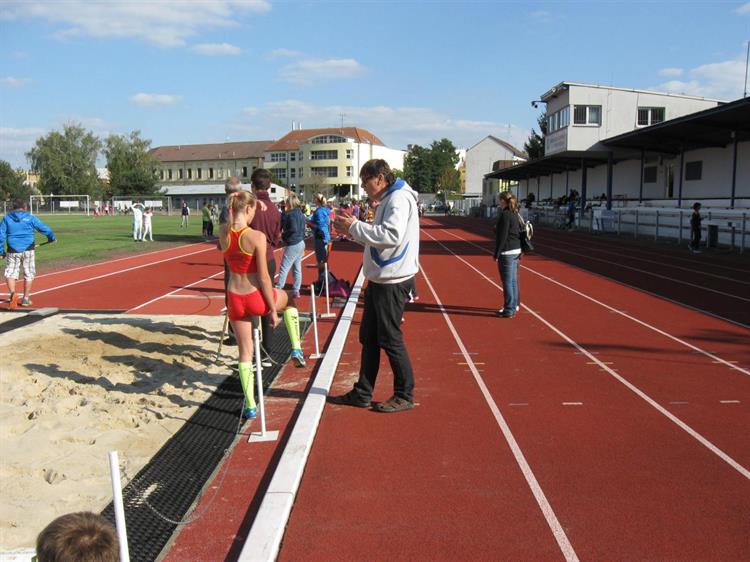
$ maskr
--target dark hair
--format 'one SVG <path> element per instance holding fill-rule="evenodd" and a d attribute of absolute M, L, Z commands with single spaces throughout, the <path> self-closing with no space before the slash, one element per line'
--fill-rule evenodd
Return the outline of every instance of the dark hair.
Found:
<path fill-rule="evenodd" d="M 25 209 L 27 208 L 27 204 L 25 200 L 20 198 L 18 198 L 13 200 L 13 210 Z"/>
<path fill-rule="evenodd" d="M 118 541 L 113 527 L 109 521 L 100 515 L 89 512 L 78 512 L 64 515 L 54 520 L 44 528 L 37 538 L 36 545 L 36 550 L 39 562 L 119 562 L 119 550 Z"/>
<path fill-rule="evenodd" d="M 517 200 L 513 194 L 509 191 L 505 191 L 500 193 L 498 197 L 500 201 L 501 200 L 505 201 L 509 210 L 514 214 L 517 210 Z"/>
<path fill-rule="evenodd" d="M 695 210 L 699 210 L 697 209 L 701 208 L 701 203 L 699 202 L 695 202 L 692 207 L 694 211 Z"/>
<path fill-rule="evenodd" d="M 259 168 L 252 172 L 251 181 L 253 189 L 258 190 L 268 190 L 271 186 L 271 173 L 267 169 Z"/>
<path fill-rule="evenodd" d="M 360 178 L 364 181 L 382 174 L 386 182 L 389 186 L 396 182 L 396 178 L 387 162 L 382 159 L 371 159 L 363 165 L 360 171 Z"/>

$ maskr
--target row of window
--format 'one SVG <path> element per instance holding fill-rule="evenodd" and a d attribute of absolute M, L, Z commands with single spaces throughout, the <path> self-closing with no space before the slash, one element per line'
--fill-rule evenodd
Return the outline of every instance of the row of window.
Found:
<path fill-rule="evenodd" d="M 195 170 L 191 168 L 178 168 L 177 170 L 169 169 L 166 170 L 162 169 L 158 172 L 161 180 L 186 179 L 190 180 L 195 179 L 199 180 L 204 179 L 204 172 L 203 168 L 196 168 Z M 232 175 L 231 169 L 216 169 L 209 167 L 206 172 L 206 179 L 223 179 L 226 173 L 227 178 Z M 237 175 L 245 178 L 257 168 L 254 165 L 250 170 L 247 166 L 243 166 L 241 170 L 237 169 Z"/>
<path fill-rule="evenodd" d="M 600 126 L 602 123 L 602 106 L 598 105 L 573 105 L 573 125 L 591 125 Z M 665 107 L 637 107 L 637 126 L 647 126 L 663 122 L 665 119 Z M 552 114 L 547 116 L 547 132 L 550 133 L 554 132 L 569 125 L 569 106 L 567 106 Z"/>
<path fill-rule="evenodd" d="M 272 152 L 270 155 L 270 162 L 286 162 L 288 157 L 289 161 L 303 160 L 304 156 L 304 152 Z M 310 152 L 310 159 L 315 160 L 319 160 L 330 159 L 334 160 L 338 159 L 338 150 L 318 150 Z M 346 159 L 352 159 L 354 150 L 352 149 L 346 149 Z"/>
<path fill-rule="evenodd" d="M 339 177 L 338 168 L 334 166 L 330 167 L 311 167 L 311 174 L 323 177 Z M 289 179 L 292 180 L 304 177 L 304 168 L 289 168 Z M 273 170 L 274 174 L 281 180 L 287 180 L 287 169 L 283 168 L 278 168 Z M 346 170 L 345 173 L 346 177 L 353 177 L 353 166 L 346 166 Z"/>
<path fill-rule="evenodd" d="M 685 181 L 696 181 L 702 179 L 702 161 L 693 161 L 691 162 L 686 162 L 685 167 L 685 173 L 684 177 Z M 657 166 L 648 166 L 643 168 L 643 183 L 657 183 L 657 173 L 658 169 Z"/>

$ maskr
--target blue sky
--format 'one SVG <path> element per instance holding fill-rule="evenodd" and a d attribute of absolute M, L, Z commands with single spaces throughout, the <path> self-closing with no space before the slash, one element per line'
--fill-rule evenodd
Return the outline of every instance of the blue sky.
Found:
<path fill-rule="evenodd" d="M 538 113 L 529 102 L 562 80 L 681 92 L 733 100 L 743 95 L 746 43 L 750 38 L 750 2 L 673 2 L 319 1 L 311 2 L 264 0 L 113 1 L 0 1 L 0 157 L 21 168 L 27 165 L 24 154 L 38 137 L 71 121 L 80 123 L 101 136 L 139 129 L 154 145 L 276 139 L 289 132 L 293 120 L 307 128 L 337 126 L 341 124 L 369 129 L 389 146 L 401 148 L 447 136 L 459 147 L 469 147 L 491 133 L 521 147 Z"/>

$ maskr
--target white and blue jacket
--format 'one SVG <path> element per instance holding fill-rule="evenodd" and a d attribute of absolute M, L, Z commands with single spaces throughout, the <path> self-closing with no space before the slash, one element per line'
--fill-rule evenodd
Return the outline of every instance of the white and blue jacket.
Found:
<path fill-rule="evenodd" d="M 363 271 L 366 278 L 376 283 L 391 284 L 399 283 L 412 277 L 418 272 L 419 244 L 419 219 L 417 207 L 417 193 L 402 179 L 398 178 L 386 191 L 377 207 L 374 222 L 370 225 L 363 221 L 355 221 L 348 231 L 352 238 L 365 246 L 363 265 Z"/>

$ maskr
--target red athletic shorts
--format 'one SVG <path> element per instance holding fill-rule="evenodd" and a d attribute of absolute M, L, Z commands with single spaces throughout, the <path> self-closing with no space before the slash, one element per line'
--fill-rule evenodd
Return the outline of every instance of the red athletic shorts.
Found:
<path fill-rule="evenodd" d="M 260 290 L 246 294 L 239 294 L 227 291 L 228 313 L 229 320 L 240 320 L 252 316 L 264 316 L 270 313 L 270 309 L 264 299 Z M 276 299 L 277 290 L 273 288 L 273 298 Z"/>

